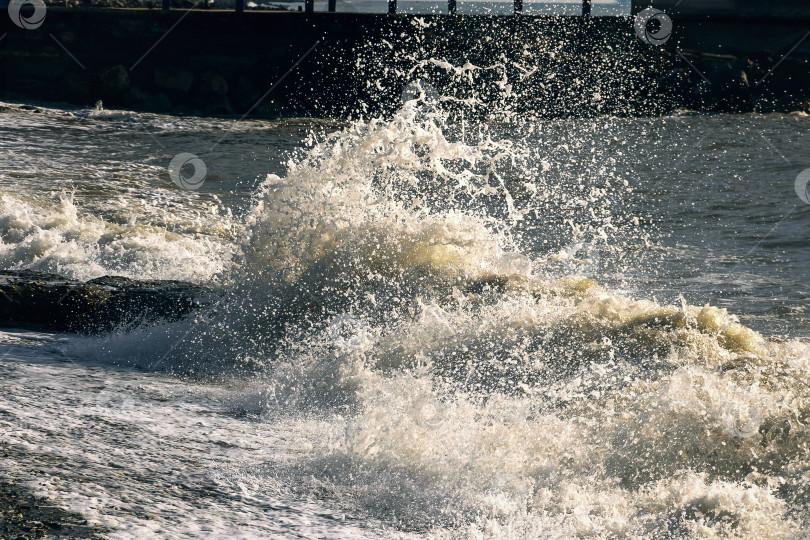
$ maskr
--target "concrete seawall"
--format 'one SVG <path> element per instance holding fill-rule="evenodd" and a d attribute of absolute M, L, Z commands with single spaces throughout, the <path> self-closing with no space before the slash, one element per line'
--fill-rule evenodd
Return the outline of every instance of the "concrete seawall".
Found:
<path fill-rule="evenodd" d="M 4 99 L 43 100 L 92 106 L 99 99 L 109 106 L 148 111 L 187 114 L 278 116 L 295 114 L 339 116 L 394 106 L 406 81 L 384 70 L 384 66 L 403 62 L 398 53 L 418 44 L 431 54 L 457 64 L 487 65 L 501 58 L 537 59 L 534 75 L 510 74 L 523 105 L 546 114 L 656 114 L 680 107 L 714 110 L 806 110 L 810 104 L 810 42 L 805 41 L 785 59 L 781 59 L 800 39 L 807 29 L 798 20 L 757 22 L 727 18 L 675 20 L 673 38 L 663 47 L 650 47 L 635 36 L 632 18 L 545 18 L 466 16 L 462 17 L 279 12 L 173 11 L 130 9 L 76 9 L 51 7 L 41 28 L 25 30 L 3 18 L 0 45 L 0 93 Z M 437 75 L 436 87 L 444 84 Z M 755 84 L 764 76 L 766 84 Z"/>

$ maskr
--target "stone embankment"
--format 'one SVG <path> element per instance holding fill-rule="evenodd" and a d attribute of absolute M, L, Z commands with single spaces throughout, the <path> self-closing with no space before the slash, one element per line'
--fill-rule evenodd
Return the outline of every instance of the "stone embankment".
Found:
<path fill-rule="evenodd" d="M 809 21 L 674 17 L 671 38 L 662 46 L 652 46 L 637 38 L 632 18 L 439 16 L 383 15 L 347 13 L 249 12 L 240 15 L 229 11 L 80 8 L 49 7 L 42 27 L 25 30 L 0 17 L 0 99 L 29 102 L 35 100 L 92 106 L 101 99 L 107 107 L 162 113 L 269 117 L 299 115 L 342 117 L 386 111 L 398 106 L 408 75 L 429 81 L 441 94 L 494 100 L 493 109 L 503 109 L 502 97 L 486 90 L 506 77 L 512 90 L 510 110 L 528 109 L 545 116 L 610 114 L 625 115 L 665 114 L 679 107 L 710 111 L 807 111 L 810 107 L 810 39 L 804 39 Z M 432 58 L 458 66 L 469 64 L 483 68 L 471 75 L 472 88 L 432 64 L 412 72 L 407 62 Z M 503 66 L 496 75 L 490 66 Z"/>

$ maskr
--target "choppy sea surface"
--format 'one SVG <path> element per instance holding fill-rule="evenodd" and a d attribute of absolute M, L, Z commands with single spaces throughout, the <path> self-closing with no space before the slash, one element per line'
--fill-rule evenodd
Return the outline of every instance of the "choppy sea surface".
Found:
<path fill-rule="evenodd" d="M 420 93 L 389 117 L 361 121 L 208 119 L 6 103 L 0 113 L 0 269 L 48 271 L 81 281 L 105 275 L 194 282 L 211 288 L 210 306 L 180 322 L 140 325 L 90 337 L 9 329 L 0 331 L 0 436 L 7 451 L 0 460 L 0 474 L 108 528 L 110 538 L 642 538 L 802 538 L 810 526 L 810 285 L 810 206 L 800 172 L 810 167 L 810 118 L 802 114 L 697 115 L 686 111 L 663 118 L 463 119 Z M 194 177 L 188 167 L 205 169 L 198 189 L 182 189 L 170 176 Z M 172 158 L 186 152 L 200 159 L 172 170 Z"/>

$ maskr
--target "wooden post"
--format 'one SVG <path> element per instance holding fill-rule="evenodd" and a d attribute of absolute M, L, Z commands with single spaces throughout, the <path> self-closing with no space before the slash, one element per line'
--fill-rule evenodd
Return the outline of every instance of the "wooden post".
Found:
<path fill-rule="evenodd" d="M 335 12 L 336 10 L 336 0 L 328 0 L 328 11 L 331 12 Z"/>
<path fill-rule="evenodd" d="M 449 14 L 454 15 L 456 14 L 457 8 L 456 4 L 456 0 L 448 0 L 448 8 Z"/>
<path fill-rule="evenodd" d="M 168 12 L 170 9 L 170 0 L 162 0 L 162 11 L 164 12 Z"/>
<path fill-rule="evenodd" d="M 582 5 L 582 16 L 585 18 L 589 18 L 591 14 L 591 5 L 592 1 L 590 0 L 583 0 Z"/>
<path fill-rule="evenodd" d="M 314 0 L 305 0 L 305 12 L 308 13 L 313 13 L 314 11 Z"/>
<path fill-rule="evenodd" d="M 396 13 L 397 7 L 397 0 L 388 0 L 388 13 L 391 14 Z"/>
<path fill-rule="evenodd" d="M 245 0 L 235 0 L 235 13 L 240 14 L 244 13 L 245 4 Z"/>
<path fill-rule="evenodd" d="M 523 8 L 523 0 L 514 0 L 514 14 L 516 15 L 521 13 Z"/>

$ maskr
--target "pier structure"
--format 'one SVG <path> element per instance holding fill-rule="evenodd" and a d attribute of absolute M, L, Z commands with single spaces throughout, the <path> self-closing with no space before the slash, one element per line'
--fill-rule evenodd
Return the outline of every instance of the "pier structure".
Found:
<path fill-rule="evenodd" d="M 663 11 L 672 17 L 684 19 L 728 19 L 798 21 L 810 21 L 810 4 L 805 0 L 781 0 L 773 2 L 753 2 L 749 0 L 631 0 L 629 14 L 634 15 L 649 7 Z M 592 16 L 593 0 L 579 0 L 581 7 L 580 15 L 584 17 Z M 398 0 L 380 0 L 380 4 L 387 3 L 387 14 L 398 14 Z M 523 15 L 524 0 L 512 0 L 512 15 Z M 447 15 L 458 15 L 457 0 L 447 0 Z M 235 13 L 245 13 L 245 0 L 233 0 Z M 315 0 L 303 0 L 305 13 L 315 13 Z M 327 12 L 337 12 L 337 0 L 327 0 Z M 162 11 L 171 11 L 171 0 L 161 0 Z"/>

